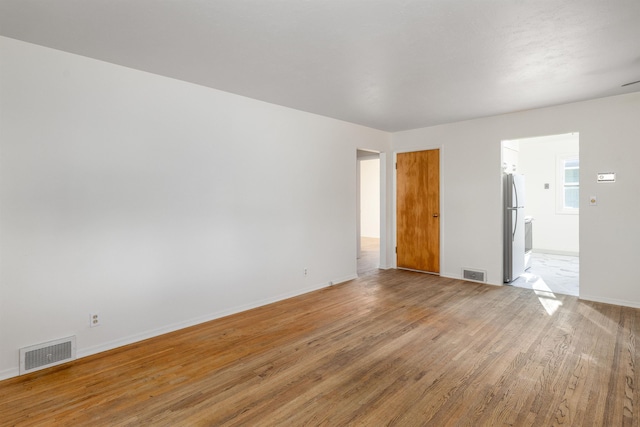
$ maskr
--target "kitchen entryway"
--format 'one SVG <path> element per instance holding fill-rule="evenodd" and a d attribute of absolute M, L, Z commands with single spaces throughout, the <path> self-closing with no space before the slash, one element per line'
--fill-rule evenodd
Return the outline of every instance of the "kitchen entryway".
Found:
<path fill-rule="evenodd" d="M 526 230 L 529 241 L 526 246 L 527 265 L 530 265 L 521 276 L 510 282 L 509 285 L 545 292 L 579 296 L 579 210 L 580 204 L 579 181 L 580 176 L 579 141 L 579 133 L 564 134 L 504 141 L 502 147 L 503 172 L 507 174 L 518 174 L 524 176 L 525 190 L 524 216 L 529 222 Z"/>

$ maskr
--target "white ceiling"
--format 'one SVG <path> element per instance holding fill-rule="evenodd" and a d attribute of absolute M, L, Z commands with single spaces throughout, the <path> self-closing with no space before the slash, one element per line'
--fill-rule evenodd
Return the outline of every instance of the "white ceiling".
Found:
<path fill-rule="evenodd" d="M 621 88 L 623 84 L 640 80 L 640 1 L 634 0 L 299 0 L 0 0 L 0 35 L 30 42 L 314 113 L 391 132 L 637 91 L 640 83 Z"/>

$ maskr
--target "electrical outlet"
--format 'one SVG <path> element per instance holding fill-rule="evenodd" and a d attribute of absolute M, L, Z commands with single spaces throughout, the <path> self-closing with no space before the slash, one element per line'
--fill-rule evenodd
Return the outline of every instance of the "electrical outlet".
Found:
<path fill-rule="evenodd" d="M 95 327 L 100 326 L 100 317 L 99 313 L 91 313 L 90 316 L 90 322 L 89 326 L 91 327 Z"/>
<path fill-rule="evenodd" d="M 305 277 L 308 276 L 308 269 L 306 268 L 304 268 L 304 275 Z"/>

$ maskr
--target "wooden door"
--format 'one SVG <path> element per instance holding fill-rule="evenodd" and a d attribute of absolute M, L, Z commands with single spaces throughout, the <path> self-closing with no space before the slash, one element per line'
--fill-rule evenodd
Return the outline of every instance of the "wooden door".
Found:
<path fill-rule="evenodd" d="M 440 258 L 439 249 L 440 245 L 439 178 L 439 150 L 435 149 L 417 152 L 399 153 L 397 159 L 397 267 L 434 273 L 439 273 Z"/>

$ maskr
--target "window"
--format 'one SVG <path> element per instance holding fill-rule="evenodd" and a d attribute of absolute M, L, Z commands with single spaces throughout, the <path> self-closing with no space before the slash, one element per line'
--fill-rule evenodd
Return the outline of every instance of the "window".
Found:
<path fill-rule="evenodd" d="M 579 158 L 575 155 L 571 156 L 562 156 L 558 158 L 558 172 L 557 213 L 577 214 L 579 209 Z"/>

